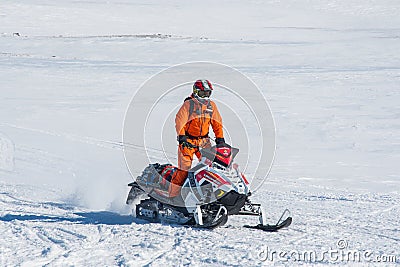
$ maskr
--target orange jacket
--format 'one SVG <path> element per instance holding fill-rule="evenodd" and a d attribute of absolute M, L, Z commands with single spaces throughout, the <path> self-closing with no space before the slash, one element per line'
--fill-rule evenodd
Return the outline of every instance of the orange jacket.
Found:
<path fill-rule="evenodd" d="M 186 99 L 184 103 L 181 107 L 176 115 L 175 121 L 176 131 L 178 135 L 187 135 L 196 137 L 205 136 L 209 133 L 209 126 L 211 125 L 214 132 L 216 138 L 223 138 L 223 132 L 222 119 L 220 114 L 215 103 L 210 100 L 208 105 L 202 104 L 196 99 L 192 96 Z M 193 110 L 190 115 L 191 106 L 190 102 L 193 102 L 192 106 Z"/>

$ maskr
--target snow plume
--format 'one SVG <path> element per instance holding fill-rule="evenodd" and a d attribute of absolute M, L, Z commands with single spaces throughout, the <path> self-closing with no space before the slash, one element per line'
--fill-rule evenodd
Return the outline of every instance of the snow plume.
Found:
<path fill-rule="evenodd" d="M 104 141 L 96 141 L 89 144 L 85 150 L 87 157 L 86 162 L 83 160 L 77 163 L 77 172 L 74 176 L 71 182 L 72 189 L 68 195 L 66 200 L 72 204 L 95 210 L 104 210 L 125 213 L 126 209 L 125 200 L 128 190 L 127 184 L 132 181 L 132 179 L 126 167 L 122 152 L 121 147 L 117 146 L 108 146 Z"/>
<path fill-rule="evenodd" d="M 127 189 L 128 191 L 127 183 L 119 179 L 115 179 L 104 177 L 98 177 L 91 179 L 77 180 L 75 186 L 75 191 L 70 193 L 65 200 L 66 203 L 76 206 L 84 207 L 93 210 L 103 210 L 112 211 L 125 214 L 127 211 L 127 207 L 125 204 L 125 199 L 127 195 Z"/>
<path fill-rule="evenodd" d="M 126 213 L 125 200 L 128 189 L 127 185 L 132 179 L 126 167 L 121 146 L 116 142 L 79 135 L 57 130 L 45 130 L 32 127 L 9 124 L 4 124 L 0 126 L 5 131 L 1 136 L 1 164 L 0 169 L 3 181 L 37 187 L 45 187 L 49 190 L 54 190 L 58 192 L 51 196 L 46 195 L 38 196 L 35 200 L 40 201 L 44 200 L 63 203 L 95 210 L 103 210 Z M 118 132 L 118 127 L 114 127 L 113 131 Z M 5 137 L 12 135 L 12 139 Z"/>

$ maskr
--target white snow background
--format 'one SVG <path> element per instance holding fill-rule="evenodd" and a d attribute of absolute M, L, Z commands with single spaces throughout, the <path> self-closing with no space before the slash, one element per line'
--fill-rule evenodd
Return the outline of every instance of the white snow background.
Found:
<path fill-rule="evenodd" d="M 100 1 L 1 0 L 0 8 L 0 266 L 240 266 L 316 264 L 357 264 L 328 258 L 295 262 L 295 255 L 272 260 L 261 257 L 260 251 L 323 251 L 337 248 L 338 241 L 346 241 L 346 249 L 371 252 L 374 257 L 358 264 L 376 266 L 385 255 L 396 255 L 399 264 L 400 168 L 400 2 L 395 0 L 209 1 L 134 1 L 122 0 Z M 271 106 L 277 129 L 277 147 L 275 161 L 268 179 L 254 196 L 254 201 L 264 204 L 273 222 L 285 207 L 291 210 L 294 221 L 289 229 L 276 233 L 268 233 L 242 228 L 243 224 L 256 224 L 255 218 L 233 217 L 222 227 L 209 232 L 171 225 L 137 223 L 129 215 L 129 210 L 124 204 L 131 178 L 125 164 L 121 142 L 124 113 L 134 93 L 145 80 L 167 67 L 189 61 L 213 61 L 233 66 L 251 78 L 260 88 Z"/>

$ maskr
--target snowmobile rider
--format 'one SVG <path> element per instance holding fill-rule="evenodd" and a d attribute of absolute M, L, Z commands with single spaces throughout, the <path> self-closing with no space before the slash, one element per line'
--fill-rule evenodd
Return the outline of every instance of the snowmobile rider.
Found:
<path fill-rule="evenodd" d="M 197 80 L 193 86 L 193 93 L 185 99 L 183 104 L 176 115 L 175 124 L 177 135 L 177 139 L 179 143 L 178 150 L 178 168 L 173 175 L 171 181 L 169 188 L 169 197 L 174 197 L 178 195 L 187 175 L 192 163 L 194 154 L 200 160 L 201 154 L 198 148 L 207 148 L 211 147 L 209 135 L 210 124 L 216 137 L 215 141 L 217 146 L 225 144 L 222 121 L 221 116 L 216 105 L 210 98 L 213 88 L 211 83 L 207 80 Z"/>

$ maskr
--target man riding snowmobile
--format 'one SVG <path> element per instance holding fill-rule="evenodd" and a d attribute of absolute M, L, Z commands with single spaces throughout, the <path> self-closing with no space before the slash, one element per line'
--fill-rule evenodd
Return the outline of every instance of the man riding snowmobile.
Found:
<path fill-rule="evenodd" d="M 200 148 L 207 148 L 211 147 L 209 136 L 210 124 L 216 137 L 215 141 L 217 145 L 225 144 L 223 132 L 222 119 L 217 107 L 215 103 L 210 98 L 213 88 L 209 80 L 197 80 L 193 86 L 193 91 L 191 95 L 185 99 L 183 104 L 176 115 L 175 122 L 175 126 L 177 134 L 177 139 L 179 143 L 178 150 L 178 168 L 174 173 L 171 180 L 171 184 L 169 188 L 169 197 L 175 197 L 180 193 L 180 188 L 183 184 L 188 174 L 188 171 L 191 167 L 194 154 L 199 160 L 201 156 Z"/>
<path fill-rule="evenodd" d="M 168 163 L 150 163 L 136 179 L 137 180 L 129 184 L 130 188 L 126 203 L 133 206 L 132 210 L 135 217 L 151 222 L 161 222 L 205 228 L 213 228 L 224 225 L 230 215 L 258 216 L 260 224 L 253 226 L 245 225 L 245 227 L 259 229 L 266 231 L 275 231 L 289 226 L 292 221 L 289 211 L 285 210 L 276 224 L 271 225 L 266 223 L 266 214 L 260 205 L 250 202 L 250 183 L 234 161 L 235 156 L 240 150 L 225 143 L 221 116 L 215 103 L 209 99 L 213 89 L 211 83 L 207 80 L 197 80 L 193 86 L 193 93 L 186 99 L 176 115 L 175 124 L 179 142 L 178 153 L 178 168 Z M 210 125 L 215 135 L 215 145 L 211 146 L 209 135 Z M 191 168 L 194 154 L 200 160 L 195 167 Z"/>

